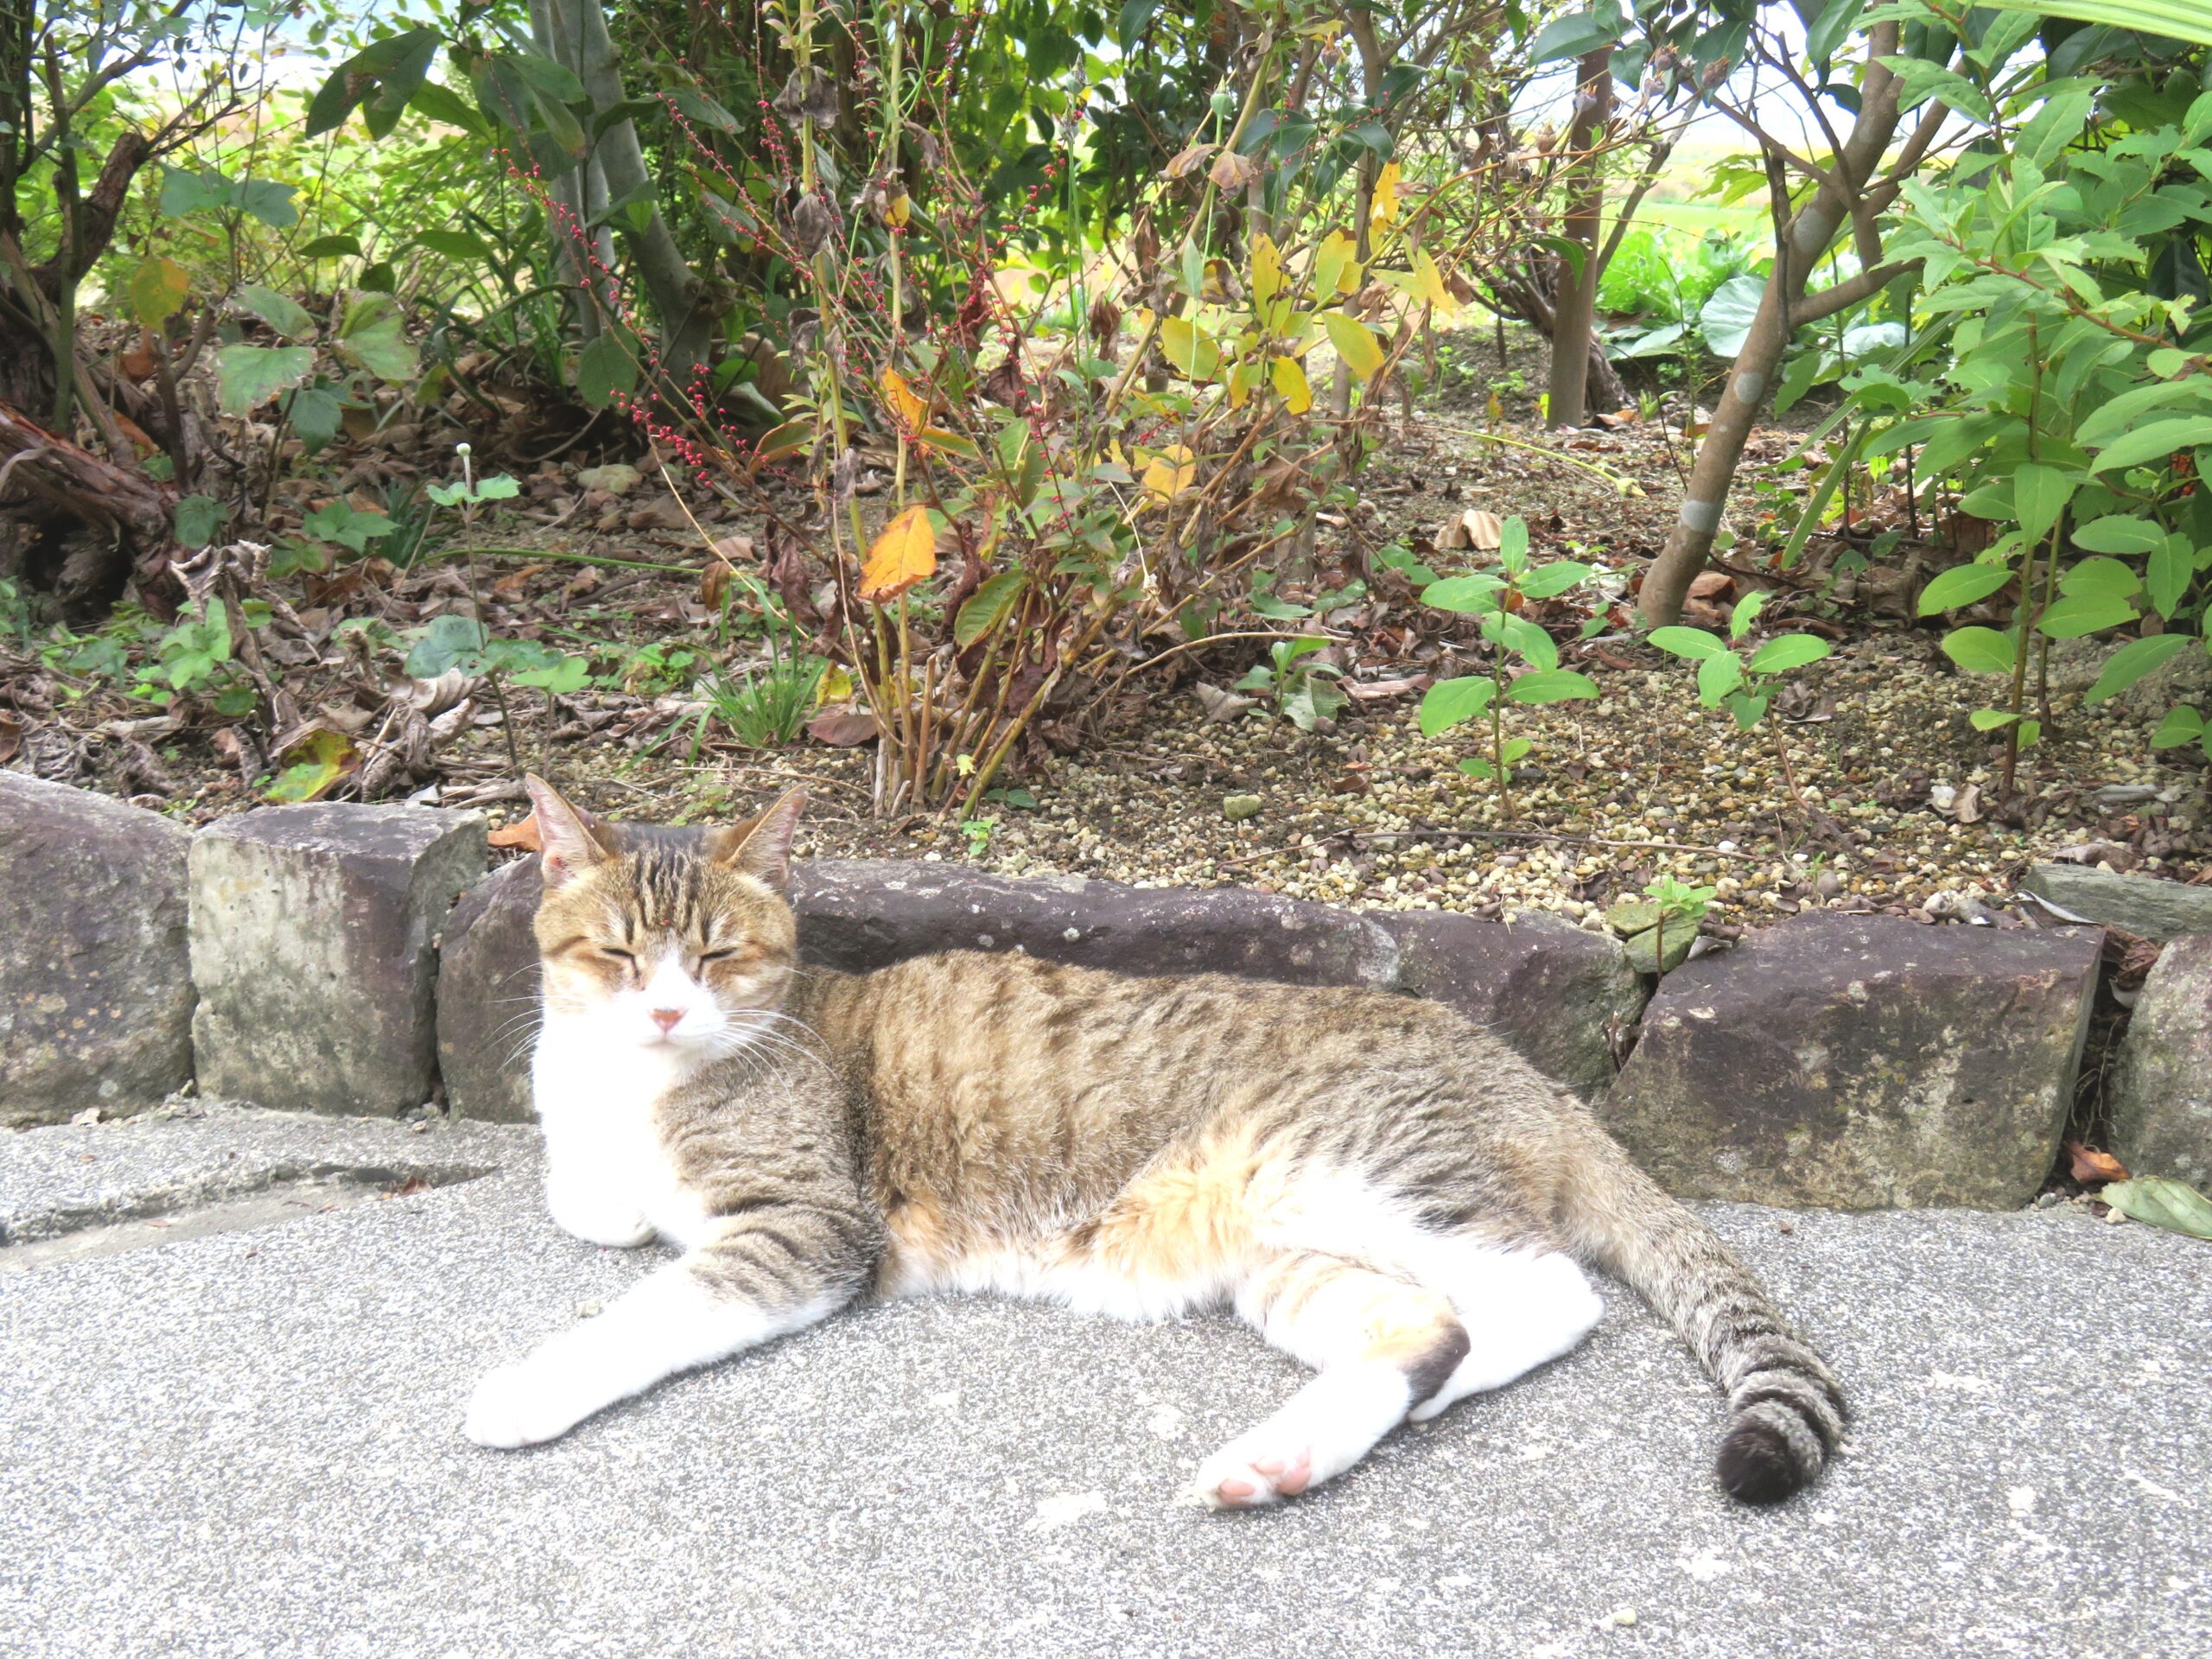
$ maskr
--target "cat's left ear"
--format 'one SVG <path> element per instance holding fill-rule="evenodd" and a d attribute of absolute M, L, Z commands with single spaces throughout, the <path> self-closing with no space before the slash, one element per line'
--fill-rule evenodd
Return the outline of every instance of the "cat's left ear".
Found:
<path fill-rule="evenodd" d="M 781 893 L 789 881 L 791 843 L 807 796 L 804 789 L 791 789 L 757 817 L 710 833 L 707 848 L 709 856 L 715 861 L 760 879 Z"/>

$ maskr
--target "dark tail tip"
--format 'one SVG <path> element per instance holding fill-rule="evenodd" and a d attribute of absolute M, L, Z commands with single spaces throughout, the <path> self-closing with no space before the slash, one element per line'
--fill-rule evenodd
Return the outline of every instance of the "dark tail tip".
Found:
<path fill-rule="evenodd" d="M 1733 1498 L 1750 1504 L 1764 1505 L 1778 1503 L 1797 1491 L 1819 1465 L 1816 1462 L 1810 1470 L 1802 1467 L 1786 1433 L 1779 1427 L 1758 1417 L 1739 1418 L 1725 1435 L 1718 1457 L 1718 1471 L 1723 1486 Z"/>

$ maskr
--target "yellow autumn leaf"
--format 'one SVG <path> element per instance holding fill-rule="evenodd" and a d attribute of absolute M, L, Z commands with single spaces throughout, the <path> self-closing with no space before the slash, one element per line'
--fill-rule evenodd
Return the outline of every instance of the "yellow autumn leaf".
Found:
<path fill-rule="evenodd" d="M 1288 412 L 1294 415 L 1302 415 L 1309 410 L 1313 401 L 1310 384 L 1301 365 L 1294 357 L 1276 357 L 1272 366 L 1272 383 L 1278 394 L 1282 397 Z"/>
<path fill-rule="evenodd" d="M 1318 303 L 1325 302 L 1338 293 L 1356 293 L 1360 287 L 1361 271 L 1353 239 L 1340 230 L 1332 232 L 1320 242 L 1315 252 L 1313 299 Z"/>
<path fill-rule="evenodd" d="M 918 432 L 927 425 L 928 406 L 912 389 L 906 378 L 896 369 L 886 368 L 879 378 L 879 385 L 886 401 L 903 427 L 910 433 Z"/>
<path fill-rule="evenodd" d="M 1384 164 L 1379 171 L 1372 199 L 1371 224 L 1378 229 L 1395 224 L 1398 215 L 1398 190 L 1402 175 L 1401 164 L 1394 160 Z"/>
<path fill-rule="evenodd" d="M 1254 238 L 1251 253 L 1251 284 L 1254 299 L 1258 306 L 1264 307 L 1274 299 L 1283 286 L 1280 251 L 1271 237 L 1263 232 Z"/>
<path fill-rule="evenodd" d="M 858 596 L 867 603 L 887 604 L 934 573 L 937 566 L 936 532 L 926 509 L 918 505 L 907 508 L 893 518 L 871 547 L 863 565 Z"/>
<path fill-rule="evenodd" d="M 1221 353 L 1217 346 L 1189 319 L 1172 317 L 1163 320 L 1160 330 L 1160 349 L 1170 363 L 1186 378 L 1197 383 L 1209 380 L 1219 371 Z"/>
<path fill-rule="evenodd" d="M 1456 310 L 1458 302 L 1446 283 L 1434 261 L 1423 251 L 1416 250 L 1413 256 L 1413 272 L 1420 295 L 1440 314 L 1448 315 Z"/>
<path fill-rule="evenodd" d="M 1322 314 L 1322 322 L 1341 360 L 1357 378 L 1363 381 L 1372 378 L 1385 365 L 1385 355 L 1376 335 L 1363 323 L 1342 310 L 1332 310 Z"/>
<path fill-rule="evenodd" d="M 1190 487 L 1195 478 L 1196 466 L 1192 452 L 1183 445 L 1172 445 L 1153 456 L 1141 476 L 1142 486 L 1154 500 L 1165 503 Z"/>
<path fill-rule="evenodd" d="M 833 665 L 823 672 L 817 683 L 815 701 L 817 707 L 845 702 L 855 695 L 855 686 L 849 671 L 843 668 Z"/>
<path fill-rule="evenodd" d="M 1249 358 L 1237 362 L 1232 370 L 1228 383 L 1229 403 L 1232 410 L 1242 410 L 1261 382 L 1262 369 L 1258 360 Z"/>
<path fill-rule="evenodd" d="M 911 197 L 902 189 L 889 198 L 886 205 L 885 216 L 887 223 L 893 228 L 902 228 L 909 222 L 912 210 Z"/>

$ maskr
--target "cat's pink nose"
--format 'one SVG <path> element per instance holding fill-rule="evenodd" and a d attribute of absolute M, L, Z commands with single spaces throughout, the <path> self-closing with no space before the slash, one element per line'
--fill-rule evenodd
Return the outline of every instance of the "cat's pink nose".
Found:
<path fill-rule="evenodd" d="M 683 1017 L 683 1009 L 656 1008 L 651 1011 L 651 1018 L 664 1033 L 671 1033 Z"/>

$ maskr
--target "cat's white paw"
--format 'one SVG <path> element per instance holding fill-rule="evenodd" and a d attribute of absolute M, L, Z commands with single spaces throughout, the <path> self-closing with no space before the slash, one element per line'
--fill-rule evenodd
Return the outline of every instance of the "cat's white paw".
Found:
<path fill-rule="evenodd" d="M 550 1205 L 553 1218 L 563 1230 L 586 1242 L 606 1248 L 629 1249 L 643 1246 L 655 1239 L 656 1230 L 641 1212 L 572 1202 Z"/>
<path fill-rule="evenodd" d="M 573 1389 L 563 1388 L 542 1367 L 524 1363 L 496 1369 L 482 1377 L 473 1394 L 464 1418 L 463 1433 L 479 1446 L 503 1449 L 515 1449 L 558 1438 L 589 1414 L 591 1408 L 579 1403 Z"/>
<path fill-rule="evenodd" d="M 1192 1494 L 1209 1510 L 1257 1507 L 1303 1493 L 1313 1481 L 1313 1449 L 1308 1446 L 1268 1444 L 1256 1435 L 1247 1435 L 1217 1452 L 1202 1463 L 1193 1483 Z"/>

